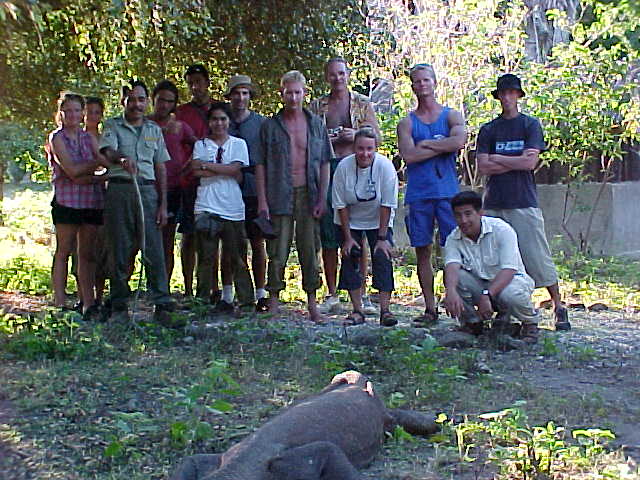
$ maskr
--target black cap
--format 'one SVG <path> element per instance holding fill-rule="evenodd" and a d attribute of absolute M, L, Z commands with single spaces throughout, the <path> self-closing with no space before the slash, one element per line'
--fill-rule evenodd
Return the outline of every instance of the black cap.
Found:
<path fill-rule="evenodd" d="M 185 78 L 190 75 L 197 74 L 201 74 L 205 76 L 208 81 L 209 77 L 209 74 L 205 66 L 201 64 L 196 64 L 188 67 L 185 73 Z"/>
<path fill-rule="evenodd" d="M 519 96 L 524 97 L 525 93 L 522 88 L 520 78 L 513 74 L 504 74 L 498 78 L 497 83 L 497 87 L 492 93 L 493 97 L 497 99 L 499 91 L 510 89 L 518 90 L 521 95 Z"/>

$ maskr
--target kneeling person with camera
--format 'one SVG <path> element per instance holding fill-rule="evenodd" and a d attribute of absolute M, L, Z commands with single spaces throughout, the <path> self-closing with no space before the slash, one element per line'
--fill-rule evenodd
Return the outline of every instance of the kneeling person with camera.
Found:
<path fill-rule="evenodd" d="M 366 127 L 358 130 L 354 137 L 354 154 L 347 156 L 338 164 L 334 178 L 332 194 L 332 203 L 335 209 L 334 222 L 337 226 L 339 240 L 342 246 L 343 259 L 340 271 L 338 289 L 348 290 L 354 310 L 346 319 L 346 324 L 355 325 L 365 323 L 365 318 L 362 308 L 362 295 L 361 288 L 365 272 L 360 271 L 360 258 L 365 235 L 372 253 L 373 287 L 379 291 L 380 311 L 380 323 L 384 326 L 392 326 L 398 323 L 389 310 L 390 296 L 394 287 L 391 257 L 393 220 L 397 206 L 398 186 L 397 174 L 391 160 L 377 153 L 378 139 L 373 129 Z"/>

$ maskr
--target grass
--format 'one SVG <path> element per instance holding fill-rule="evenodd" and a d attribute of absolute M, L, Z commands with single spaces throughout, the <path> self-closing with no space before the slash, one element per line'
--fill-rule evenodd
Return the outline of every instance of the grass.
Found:
<path fill-rule="evenodd" d="M 318 391 L 335 374 L 346 369 L 357 369 L 368 374 L 389 406 L 441 413 L 442 432 L 425 441 L 396 430 L 383 449 L 387 464 L 376 462 L 369 474 L 388 480 L 404 472 L 418 478 L 550 478 L 634 478 L 618 452 L 607 447 L 615 417 L 633 418 L 629 410 L 612 405 L 606 392 L 596 388 L 563 393 L 535 385 L 531 375 L 545 369 L 572 371 L 600 361 L 601 353 L 589 344 L 567 344 L 554 334 L 544 335 L 536 352 L 511 355 L 476 349 L 460 350 L 439 348 L 431 336 L 414 341 L 405 329 L 386 330 L 374 346 L 357 346 L 288 322 L 274 322 L 267 316 L 231 320 L 202 337 L 163 328 L 143 321 L 135 331 L 111 324 L 83 324 L 72 314 L 61 315 L 47 310 L 25 314 L 10 313 L 0 316 L 0 469 L 13 478 L 116 479 L 166 478 L 178 459 L 193 453 L 223 451 L 299 397 Z M 0 283 L 4 288 L 35 294 L 50 293 L 51 233 L 48 229 L 48 193 L 24 191 L 3 204 L 7 225 L 0 230 Z M 598 300 L 618 308 L 637 304 L 638 263 L 572 257 L 559 262 L 563 290 L 578 295 L 580 285 L 589 285 L 580 298 L 586 303 Z M 408 252 L 395 268 L 396 299 L 408 304 L 418 292 L 415 266 Z M 302 302 L 305 297 L 296 280 L 286 291 L 284 300 Z M 195 319 L 205 311 L 194 302 L 189 313 Z M 300 275 L 295 264 L 286 269 L 291 280 Z M 436 291 L 442 294 L 441 273 L 436 277 Z M 179 274 L 174 274 L 173 285 L 180 285 Z M 479 366 L 490 364 L 490 374 Z M 630 387 L 628 399 L 638 393 Z M 21 454 L 1 455 L 9 450 Z M 408 306 L 401 315 L 413 312 Z"/>

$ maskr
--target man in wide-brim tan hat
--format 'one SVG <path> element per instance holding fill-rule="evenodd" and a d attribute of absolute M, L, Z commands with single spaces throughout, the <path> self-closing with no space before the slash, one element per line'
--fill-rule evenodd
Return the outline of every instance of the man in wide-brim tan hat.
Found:
<path fill-rule="evenodd" d="M 231 116 L 229 130 L 229 134 L 244 139 L 247 145 L 249 154 L 249 166 L 243 169 L 242 195 L 245 206 L 245 226 L 247 237 L 251 243 L 252 255 L 252 269 L 256 301 L 256 311 L 265 312 L 267 308 L 267 293 L 265 289 L 266 273 L 266 261 L 265 236 L 259 227 L 260 222 L 270 222 L 265 218 L 259 220 L 257 194 L 255 182 L 255 160 L 256 152 L 259 148 L 260 136 L 260 129 L 266 118 L 249 109 L 251 100 L 258 94 L 258 90 L 248 75 L 235 75 L 229 78 L 227 89 L 224 95 L 230 102 L 231 108 Z"/>

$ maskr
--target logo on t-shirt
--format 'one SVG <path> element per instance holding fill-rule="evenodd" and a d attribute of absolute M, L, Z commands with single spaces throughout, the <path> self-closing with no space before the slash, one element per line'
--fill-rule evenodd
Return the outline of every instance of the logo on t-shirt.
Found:
<path fill-rule="evenodd" d="M 496 154 L 500 154 L 504 153 L 508 154 L 519 153 L 523 151 L 524 147 L 524 140 L 516 140 L 514 141 L 500 142 L 496 142 L 496 149 L 495 147 Z"/>

